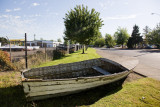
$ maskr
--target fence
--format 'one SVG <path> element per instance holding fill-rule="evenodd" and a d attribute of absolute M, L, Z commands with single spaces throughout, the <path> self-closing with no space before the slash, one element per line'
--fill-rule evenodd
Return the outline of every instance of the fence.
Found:
<path fill-rule="evenodd" d="M 58 47 L 55 49 L 50 49 L 42 50 L 42 49 L 38 51 L 34 52 L 34 53 L 27 56 L 28 60 L 27 62 L 28 64 L 28 68 L 32 68 L 41 64 L 47 61 L 50 61 L 58 59 L 66 55 L 67 53 L 68 55 L 67 48 L 65 46 L 63 47 Z M 16 58 L 12 59 L 13 64 L 15 65 L 18 70 L 25 69 L 25 56 L 18 58 Z M 78 48 L 72 47 L 70 47 L 69 52 L 70 53 L 72 53 L 82 48 L 81 47 L 80 45 Z"/>

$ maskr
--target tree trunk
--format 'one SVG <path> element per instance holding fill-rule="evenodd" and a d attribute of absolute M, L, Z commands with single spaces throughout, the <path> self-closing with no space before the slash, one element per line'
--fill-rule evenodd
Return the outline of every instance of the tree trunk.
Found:
<path fill-rule="evenodd" d="M 74 51 L 77 51 L 77 45 L 75 45 Z"/>
<path fill-rule="evenodd" d="M 83 44 L 83 50 L 82 54 L 84 54 L 84 48 L 85 48 Z"/>
<path fill-rule="evenodd" d="M 123 43 L 122 45 L 122 50 L 123 48 Z"/>

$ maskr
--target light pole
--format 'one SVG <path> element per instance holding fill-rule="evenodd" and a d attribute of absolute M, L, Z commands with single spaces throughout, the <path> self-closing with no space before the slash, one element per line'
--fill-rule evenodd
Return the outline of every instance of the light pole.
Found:
<path fill-rule="evenodd" d="M 156 15 L 160 16 L 160 14 L 158 13 L 151 13 L 151 15 Z"/>

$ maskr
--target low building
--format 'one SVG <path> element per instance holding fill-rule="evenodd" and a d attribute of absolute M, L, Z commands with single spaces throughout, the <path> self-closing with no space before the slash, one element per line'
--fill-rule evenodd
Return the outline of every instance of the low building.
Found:
<path fill-rule="evenodd" d="M 11 45 L 15 45 L 22 46 L 24 45 L 24 41 L 26 40 L 22 39 L 10 39 Z"/>
<path fill-rule="evenodd" d="M 49 48 L 58 46 L 62 43 L 58 42 L 55 42 L 46 40 L 37 40 L 33 41 L 27 41 L 27 46 L 40 46 L 41 48 L 45 47 Z"/>

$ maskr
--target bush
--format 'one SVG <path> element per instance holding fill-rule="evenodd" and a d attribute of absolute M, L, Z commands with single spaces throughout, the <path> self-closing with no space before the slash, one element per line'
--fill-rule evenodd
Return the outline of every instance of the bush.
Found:
<path fill-rule="evenodd" d="M 61 59 L 59 58 L 64 57 L 67 51 L 63 50 L 53 50 L 53 56 L 54 54 L 53 59 L 53 60 L 56 59 Z"/>
<path fill-rule="evenodd" d="M 103 47 L 105 44 L 105 39 L 104 38 L 100 38 L 96 40 L 94 45 L 99 47 Z"/>
<path fill-rule="evenodd" d="M 0 49 L 0 71 L 12 70 L 16 69 L 15 68 L 10 61 L 10 57 L 8 53 L 4 51 L 1 51 Z"/>

